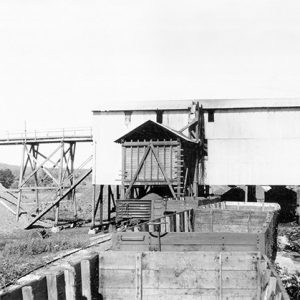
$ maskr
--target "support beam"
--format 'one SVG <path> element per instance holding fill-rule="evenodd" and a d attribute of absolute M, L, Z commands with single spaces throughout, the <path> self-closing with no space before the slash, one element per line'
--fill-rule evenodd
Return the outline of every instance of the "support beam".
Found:
<path fill-rule="evenodd" d="M 29 223 L 25 229 L 27 229 L 29 228 L 39 220 L 56 205 L 66 197 L 70 191 L 78 186 L 86 177 L 92 173 L 92 168 L 90 168 L 87 172 L 80 177 L 77 182 L 74 183 L 67 191 L 63 193 L 63 195 L 54 202 L 47 207 L 36 217 Z"/>
<path fill-rule="evenodd" d="M 263 186 L 256 186 L 256 198 L 257 202 L 264 202 L 265 200 L 265 190 L 261 187 Z"/>
<path fill-rule="evenodd" d="M 21 187 L 24 171 L 24 161 L 26 149 L 26 145 L 24 143 L 22 153 L 22 160 L 20 169 L 19 182 L 19 191 L 17 203 L 16 217 L 16 221 L 20 220 L 19 219 L 19 215 L 21 202 L 22 194 Z"/>
<path fill-rule="evenodd" d="M 296 191 L 297 195 L 296 210 L 296 220 L 299 225 L 300 223 L 300 187 L 299 185 Z"/>

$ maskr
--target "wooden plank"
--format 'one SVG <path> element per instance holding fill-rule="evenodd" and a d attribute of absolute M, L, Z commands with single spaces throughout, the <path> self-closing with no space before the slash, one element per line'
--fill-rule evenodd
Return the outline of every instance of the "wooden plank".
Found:
<path fill-rule="evenodd" d="M 170 216 L 166 216 L 165 220 L 166 218 L 166 232 L 170 232 L 171 230 L 170 225 L 171 227 L 170 223 L 171 224 Z"/>
<path fill-rule="evenodd" d="M 218 270 L 218 262 L 215 258 L 219 256 L 214 252 L 207 253 L 197 252 L 182 253 L 180 252 L 147 252 L 143 258 L 143 270 L 149 269 L 154 270 L 158 270 L 169 269 L 171 265 L 173 269 L 178 270 L 182 269 L 185 264 L 191 270 Z"/>
<path fill-rule="evenodd" d="M 223 299 L 238 300 L 242 300 L 240 299 L 246 300 L 250 300 L 257 299 L 256 296 L 256 290 L 254 289 L 223 289 Z"/>
<path fill-rule="evenodd" d="M 133 265 L 134 269 L 133 270 L 117 269 L 105 269 L 101 268 L 101 275 L 99 275 L 99 279 L 102 285 L 98 287 L 100 288 L 101 286 L 101 291 L 98 292 L 102 294 L 102 290 L 104 288 L 134 288 L 136 283 L 136 277 L 135 264 Z M 116 264 L 114 268 L 117 268 Z"/>
<path fill-rule="evenodd" d="M 46 275 L 47 283 L 48 296 L 48 300 L 60 300 L 65 299 L 65 286 L 64 275 L 63 271 L 55 271 L 55 270 L 49 274 Z"/>
<path fill-rule="evenodd" d="M 71 267 L 70 267 L 64 271 L 65 283 L 65 292 L 66 300 L 76 300 L 76 277 L 75 268 Z"/>
<path fill-rule="evenodd" d="M 149 288 L 153 289 L 158 288 L 167 288 L 169 289 L 182 288 L 186 289 L 191 288 L 216 288 L 218 283 L 218 271 L 212 270 L 199 270 L 189 269 L 187 265 L 183 264 L 180 268 L 174 269 L 173 267 L 168 269 L 166 268 L 153 270 L 143 269 L 143 286 L 145 289 Z"/>
<path fill-rule="evenodd" d="M 22 289 L 22 294 L 23 300 L 34 300 L 34 298 L 32 288 L 31 286 L 24 286 Z"/>
<path fill-rule="evenodd" d="M 174 224 L 176 224 L 175 228 L 176 232 L 181 232 L 180 223 L 180 214 L 179 213 L 175 215 L 176 223 Z"/>
<path fill-rule="evenodd" d="M 85 258 L 81 261 L 81 273 L 82 291 L 82 295 L 86 298 L 84 299 L 90 300 L 94 299 L 97 295 L 98 291 L 98 256 L 97 254 L 93 254 L 92 256 Z"/>
<path fill-rule="evenodd" d="M 195 232 L 215 232 L 219 233 L 224 232 L 231 233 L 257 233 L 261 230 L 261 226 L 256 226 L 252 228 L 250 226 L 250 229 L 247 225 L 237 224 L 214 224 L 213 227 L 213 231 L 212 228 L 212 224 L 199 223 L 195 223 Z"/>
<path fill-rule="evenodd" d="M 167 183 L 172 194 L 175 199 L 176 197 L 176 195 L 174 191 L 169 178 L 166 174 L 164 169 L 163 168 L 163 167 L 156 154 L 154 148 L 152 144 L 150 144 L 151 149 L 154 157 L 155 158 L 158 165 L 158 166 L 163 174 L 164 178 Z M 171 179 L 174 177 L 170 177 Z M 172 160 L 171 163 L 172 165 Z M 172 171 L 172 166 L 171 169 Z M 172 146 L 171 147 L 172 149 Z"/>
<path fill-rule="evenodd" d="M 148 154 L 150 150 L 150 145 L 148 145 L 148 146 L 145 151 L 145 152 L 137 169 L 136 170 L 136 171 L 133 177 L 125 194 L 125 198 L 127 198 L 128 197 L 132 187 L 136 180 L 143 165 L 145 160 L 146 159 Z"/>
<path fill-rule="evenodd" d="M 152 141 L 152 144 L 155 146 L 169 146 L 173 145 L 176 146 L 178 145 L 178 141 L 166 140 L 162 141 Z M 149 145 L 149 141 L 138 141 L 136 142 L 132 141 L 130 142 L 126 141 L 122 144 L 125 146 L 133 146 L 138 147 L 143 146 L 147 146 Z"/>
<path fill-rule="evenodd" d="M 137 253 L 136 258 L 136 268 L 135 272 L 136 280 L 136 300 L 142 300 L 142 292 L 143 288 L 142 283 L 142 253 Z"/>
<path fill-rule="evenodd" d="M 4 292 L 4 290 L 3 289 L 0 293 L 0 300 L 21 300 L 23 299 L 22 292 L 22 287 L 20 286 L 16 286 L 12 288 L 10 288 Z"/>
<path fill-rule="evenodd" d="M 184 211 L 184 232 L 189 232 L 189 224 L 188 220 L 189 216 L 188 215 L 188 211 Z"/>
<path fill-rule="evenodd" d="M 249 244 L 256 243 L 257 236 L 256 234 L 252 234 L 234 233 L 236 234 L 228 233 L 201 233 L 195 232 L 183 233 L 177 232 L 179 233 L 169 233 L 161 239 L 163 244 L 187 244 L 191 243 L 198 244 L 218 244 L 222 243 L 235 244 Z"/>
<path fill-rule="evenodd" d="M 223 249 L 225 251 L 255 251 L 259 249 L 257 245 L 257 235 L 241 234 L 232 234 L 224 233 L 220 234 L 216 233 L 173 233 L 173 232 L 161 237 L 161 246 L 163 251 L 198 251 L 203 250 L 218 251 Z M 154 238 L 142 232 L 127 232 L 125 233 L 116 233 L 113 237 L 113 249 L 121 251 L 135 250 L 140 251 L 147 251 L 151 245 L 157 245 L 157 238 Z"/>
<path fill-rule="evenodd" d="M 224 289 L 229 288 L 254 289 L 256 292 L 257 288 L 257 271 L 248 271 L 250 270 L 242 271 L 236 271 L 238 270 L 231 271 L 223 270 L 222 286 Z"/>
<path fill-rule="evenodd" d="M 39 276 L 30 282 L 31 292 L 29 292 L 30 289 L 24 293 L 29 293 L 28 295 L 31 293 L 33 297 L 33 299 L 47 299 L 48 297 L 47 290 L 47 286 L 46 277 L 44 276 Z M 30 299 L 29 297 L 28 299 Z"/>
<path fill-rule="evenodd" d="M 75 299 L 77 299 L 81 297 L 82 286 L 81 277 L 81 267 L 80 262 L 73 263 L 75 264 L 68 263 L 64 271 L 65 284 L 65 288 L 66 300 Z"/>
<path fill-rule="evenodd" d="M 219 299 L 222 300 L 223 296 L 222 298 L 222 291 L 223 287 L 222 283 L 223 279 L 222 266 L 222 252 L 220 252 L 219 257 L 219 271 L 218 278 L 219 282 L 218 287 L 217 285 Z"/>
<path fill-rule="evenodd" d="M 195 300 L 217 300 L 215 295 L 216 293 L 214 289 L 158 289 L 143 289 L 143 300 L 180 300 L 184 299 Z M 105 289 L 103 293 L 103 299 L 110 299 L 119 300 L 130 299 L 134 299 L 135 294 L 135 289 Z"/>
<path fill-rule="evenodd" d="M 104 269 L 115 269 L 117 264 L 118 269 L 125 270 L 134 270 L 135 268 L 136 254 L 135 252 L 127 252 L 127 253 L 123 255 L 118 252 L 110 251 L 112 252 L 100 252 L 99 257 L 99 272 Z M 100 278 L 99 279 L 101 282 Z"/>

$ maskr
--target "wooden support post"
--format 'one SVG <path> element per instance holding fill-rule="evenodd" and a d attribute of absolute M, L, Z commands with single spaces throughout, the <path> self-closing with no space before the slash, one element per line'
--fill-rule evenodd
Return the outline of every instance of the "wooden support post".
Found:
<path fill-rule="evenodd" d="M 19 219 L 20 208 L 22 196 L 22 191 L 21 189 L 23 180 L 24 170 L 24 162 L 26 147 L 25 143 L 23 146 L 22 153 L 22 158 L 20 170 L 19 181 L 19 189 L 17 205 L 16 216 L 16 221 L 20 220 Z"/>
<path fill-rule="evenodd" d="M 161 233 L 165 233 L 166 231 L 166 217 L 165 217 L 161 218 L 162 225 L 161 223 L 160 227 L 160 231 Z"/>
<path fill-rule="evenodd" d="M 297 196 L 296 209 L 296 220 L 299 225 L 300 223 L 300 188 L 299 185 L 296 191 Z"/>
<path fill-rule="evenodd" d="M 111 187 L 109 184 L 107 187 L 107 195 L 108 193 L 107 200 L 108 200 L 107 205 L 107 219 L 109 223 L 111 219 Z"/>
<path fill-rule="evenodd" d="M 264 274 L 264 273 L 261 267 L 261 259 L 260 254 L 258 254 L 257 261 L 256 260 L 257 266 L 257 295 L 257 299 L 261 299 L 262 282 L 262 274 Z"/>
<path fill-rule="evenodd" d="M 60 147 L 61 146 L 60 166 L 59 173 L 59 179 L 58 183 L 59 183 L 58 189 L 58 193 L 57 198 L 61 198 L 61 197 L 63 193 L 63 171 L 64 163 L 63 165 L 64 151 L 64 143 L 62 140 Z M 54 226 L 56 227 L 58 226 L 59 214 L 59 203 L 57 203 L 57 205 L 55 207 L 55 217 Z"/>
<path fill-rule="evenodd" d="M 34 300 L 34 297 L 33 293 L 32 288 L 31 286 L 25 286 L 23 287 L 22 288 L 22 292 L 23 300 Z"/>
<path fill-rule="evenodd" d="M 175 231 L 177 232 L 180 232 L 181 231 L 180 228 L 180 213 L 177 213 L 175 219 L 176 217 L 176 224 L 175 229 L 176 227 Z"/>
<path fill-rule="evenodd" d="M 248 186 L 246 185 L 244 190 L 245 192 L 245 202 L 248 202 Z"/>
<path fill-rule="evenodd" d="M 136 260 L 136 298 L 134 299 L 138 300 L 142 300 L 142 257 L 143 253 L 137 253 Z"/>
<path fill-rule="evenodd" d="M 257 202 L 264 202 L 265 200 L 265 193 L 264 189 L 260 186 L 256 186 L 256 198 Z"/>
<path fill-rule="evenodd" d="M 65 290 L 64 275 L 62 272 L 58 271 L 59 272 L 55 271 L 51 273 L 46 275 L 47 285 L 48 296 L 48 300 L 54 300 L 65 299 Z"/>
<path fill-rule="evenodd" d="M 98 275 L 98 256 L 97 254 L 93 254 L 92 256 L 85 258 L 81 261 L 81 275 L 82 291 L 82 295 L 84 299 L 90 300 L 94 299 L 98 299 L 98 282 L 99 284 Z"/>
<path fill-rule="evenodd" d="M 74 175 L 73 177 L 74 171 L 74 166 L 75 154 L 76 144 L 74 143 L 70 143 L 69 149 L 70 153 L 69 152 L 70 158 L 70 174 L 71 172 L 70 180 L 70 184 L 72 187 L 74 180 Z M 76 189 L 73 189 L 71 193 L 71 199 L 73 202 L 73 209 L 74 219 L 76 222 L 77 218 L 77 211 L 76 194 Z"/>
<path fill-rule="evenodd" d="M 32 154 L 34 158 L 34 159 L 31 166 L 33 172 L 36 168 L 37 163 L 38 149 L 38 144 L 35 146 L 33 143 L 31 147 Z M 38 187 L 38 177 L 36 172 L 34 175 L 34 176 L 36 191 L 35 189 L 36 197 L 36 212 L 39 213 L 39 195 L 37 187 Z"/>
<path fill-rule="evenodd" d="M 103 223 L 103 197 L 104 185 L 100 185 L 99 203 L 99 223 L 101 227 Z"/>
<path fill-rule="evenodd" d="M 95 209 L 96 205 L 95 205 L 96 189 L 96 184 L 93 184 L 93 195 L 92 210 L 92 216 L 91 225 L 91 229 L 94 229 L 95 225 L 95 217 L 96 213 Z"/>
<path fill-rule="evenodd" d="M 150 232 L 154 232 L 154 225 L 150 224 L 149 223 L 148 230 Z"/>
<path fill-rule="evenodd" d="M 170 228 L 170 222 L 171 224 L 170 216 L 166 216 L 166 232 L 170 232 L 171 231 Z"/>
<path fill-rule="evenodd" d="M 184 232 L 188 232 L 189 231 L 188 220 L 188 211 L 184 211 Z"/>
<path fill-rule="evenodd" d="M 222 300 L 223 297 L 222 296 L 223 292 L 222 294 L 223 291 L 221 290 L 223 289 L 222 284 L 222 276 L 223 278 L 222 273 L 222 254 L 220 251 L 219 256 L 219 299 Z"/>
<path fill-rule="evenodd" d="M 67 268 L 69 269 L 64 270 L 65 286 L 65 292 L 66 300 L 76 300 L 76 275 L 75 268 L 72 266 L 71 266 Z"/>

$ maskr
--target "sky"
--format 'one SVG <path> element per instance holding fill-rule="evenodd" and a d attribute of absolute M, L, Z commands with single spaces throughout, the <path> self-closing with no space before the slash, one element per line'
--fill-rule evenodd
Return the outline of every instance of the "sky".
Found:
<path fill-rule="evenodd" d="M 92 111 L 102 102 L 180 99 L 300 97 L 300 2 L 296 0 L 213 0 L 207 1 L 195 0 L 108 0 L 73 0 L 0 0 L 0 135 L 8 131 L 23 130 L 26 125 L 27 130 L 42 130 L 53 128 L 91 126 Z M 20 163 L 19 149 L 3 147 L 0 151 L 0 162 Z"/>

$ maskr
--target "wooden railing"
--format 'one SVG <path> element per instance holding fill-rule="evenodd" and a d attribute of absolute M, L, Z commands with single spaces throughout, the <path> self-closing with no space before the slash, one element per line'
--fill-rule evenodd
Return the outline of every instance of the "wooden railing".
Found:
<path fill-rule="evenodd" d="M 136 230 L 140 231 L 157 232 L 193 232 L 193 223 L 194 209 L 189 209 L 183 211 L 163 216 L 147 222 L 134 226 Z"/>
<path fill-rule="evenodd" d="M 27 140 L 51 139 L 62 138 L 68 138 L 87 137 L 91 137 L 92 139 L 92 128 L 88 127 L 89 128 L 69 128 L 53 129 L 45 130 L 39 131 L 41 130 L 28 131 L 26 130 L 22 131 L 8 132 L 10 131 L 4 132 L 0 132 L 0 142 L 8 141 Z"/>

